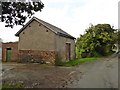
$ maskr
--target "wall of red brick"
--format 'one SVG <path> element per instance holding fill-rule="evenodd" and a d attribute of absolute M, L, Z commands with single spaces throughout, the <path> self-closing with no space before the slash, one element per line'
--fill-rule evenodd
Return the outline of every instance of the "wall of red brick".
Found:
<path fill-rule="evenodd" d="M 2 43 L 0 41 L 0 49 L 2 47 Z"/>
<path fill-rule="evenodd" d="M 49 63 L 54 64 L 55 62 L 55 58 L 56 54 L 55 51 L 46 51 L 32 50 L 19 50 L 19 60 L 18 58 L 19 61 L 18 62 L 29 63 L 33 62 L 32 63 L 34 62 L 39 63 Z"/>
<path fill-rule="evenodd" d="M 7 43 L 2 43 L 2 61 L 7 61 L 6 58 L 6 48 L 11 48 L 11 61 L 15 62 L 16 61 L 18 60 L 18 42 L 11 42 Z"/>
<path fill-rule="evenodd" d="M 27 62 L 32 63 L 36 62 L 37 63 L 47 63 L 54 64 L 55 63 L 55 59 L 56 55 L 55 51 L 46 51 L 32 50 L 18 50 L 18 42 L 10 42 L 8 43 L 2 43 L 2 61 L 3 61 L 7 62 L 6 57 L 6 52 L 7 48 L 11 48 L 11 61 L 15 62 L 19 62 L 26 63 Z"/>

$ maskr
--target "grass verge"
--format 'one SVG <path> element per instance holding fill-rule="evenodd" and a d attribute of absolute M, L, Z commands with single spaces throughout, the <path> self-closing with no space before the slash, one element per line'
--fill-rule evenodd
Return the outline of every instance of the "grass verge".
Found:
<path fill-rule="evenodd" d="M 23 84 L 19 83 L 17 83 L 13 85 L 11 84 L 2 84 L 2 89 L 9 88 L 23 88 Z"/>
<path fill-rule="evenodd" d="M 59 65 L 57 66 L 73 66 L 81 64 L 81 63 L 90 61 L 97 60 L 97 58 L 95 57 L 91 57 L 93 58 L 83 58 L 72 60 L 71 60 L 67 62 L 59 62 Z"/>

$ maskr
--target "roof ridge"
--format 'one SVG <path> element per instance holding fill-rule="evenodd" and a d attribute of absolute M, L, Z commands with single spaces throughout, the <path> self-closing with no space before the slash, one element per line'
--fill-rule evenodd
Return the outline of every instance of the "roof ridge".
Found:
<path fill-rule="evenodd" d="M 18 36 L 24 29 L 25 27 L 26 29 L 26 24 L 27 26 L 30 22 L 31 24 L 31 21 L 36 20 L 40 23 L 41 23 L 47 27 L 51 29 L 51 30 L 59 35 L 67 37 L 74 39 L 75 39 L 75 38 L 60 28 L 45 21 L 34 16 L 33 15 L 32 19 L 27 22 L 24 27 L 19 30 L 21 31 L 19 31 L 14 35 Z"/>
<path fill-rule="evenodd" d="M 63 32 L 65 33 L 63 34 L 67 34 L 72 37 L 74 36 L 72 36 L 60 28 L 50 23 L 43 20 L 36 17 L 33 17 L 39 20 L 52 26 L 62 31 Z M 58 31 L 58 33 L 62 33 L 60 32 Z"/>
<path fill-rule="evenodd" d="M 43 22 L 53 26 L 61 30 L 62 30 L 62 29 L 50 23 L 43 20 L 36 17 L 35 18 Z"/>

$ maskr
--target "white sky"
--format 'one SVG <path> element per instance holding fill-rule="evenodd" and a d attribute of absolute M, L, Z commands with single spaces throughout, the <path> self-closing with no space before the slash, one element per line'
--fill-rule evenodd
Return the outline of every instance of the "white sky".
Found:
<path fill-rule="evenodd" d="M 42 0 L 42 1 L 45 5 L 45 6 L 42 10 L 42 12 L 39 12 L 34 15 L 35 16 L 38 18 L 43 20 L 56 26 L 62 29 L 67 32 L 73 36 L 77 38 L 81 33 L 82 35 L 89 26 L 91 22 L 93 24 L 95 25 L 100 23 L 102 24 L 107 23 L 113 25 L 117 30 L 118 26 L 118 1 L 120 0 Z M 3 40 L 3 42 L 17 41 L 18 39 L 14 34 L 22 27 L 20 26 L 15 26 L 13 29 L 4 27 L 4 23 L 1 23 L 0 21 L 0 38 L 4 39 Z"/>

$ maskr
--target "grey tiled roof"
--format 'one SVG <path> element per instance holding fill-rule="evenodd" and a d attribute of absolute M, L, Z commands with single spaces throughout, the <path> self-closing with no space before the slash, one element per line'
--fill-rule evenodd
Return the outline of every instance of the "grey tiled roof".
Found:
<path fill-rule="evenodd" d="M 34 20 L 35 20 L 44 25 L 54 32 L 55 33 L 61 36 L 67 37 L 68 38 L 75 39 L 75 38 L 66 32 L 59 28 L 53 25 L 42 20 L 35 17 L 33 17 L 29 22 L 16 33 L 15 36 L 19 36 L 19 35 L 30 23 Z"/>

